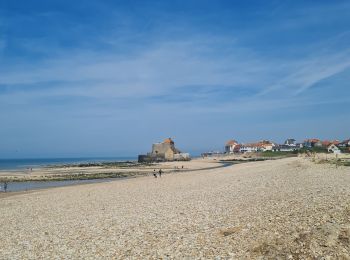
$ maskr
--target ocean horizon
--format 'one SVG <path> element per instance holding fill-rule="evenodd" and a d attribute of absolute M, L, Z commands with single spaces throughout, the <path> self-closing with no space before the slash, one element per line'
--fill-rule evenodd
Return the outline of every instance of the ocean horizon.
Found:
<path fill-rule="evenodd" d="M 120 157 L 93 157 L 59 158 L 22 158 L 4 159 L 0 159 L 0 170 L 18 170 L 48 166 L 55 165 L 86 163 L 110 162 L 133 161 L 137 160 L 137 156 L 133 157 L 129 156 L 124 157 L 118 156 Z"/>

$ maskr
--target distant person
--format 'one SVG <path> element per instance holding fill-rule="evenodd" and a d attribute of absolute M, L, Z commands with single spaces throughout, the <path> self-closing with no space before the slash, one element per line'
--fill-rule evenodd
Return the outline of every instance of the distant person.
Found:
<path fill-rule="evenodd" d="M 183 164 L 182 166 L 182 170 L 184 168 Z"/>
<path fill-rule="evenodd" d="M 160 178 L 162 174 L 162 170 L 160 168 L 159 172 L 159 176 Z"/>
<path fill-rule="evenodd" d="M 8 186 L 7 182 L 4 182 L 4 192 L 7 192 L 7 188 Z"/>

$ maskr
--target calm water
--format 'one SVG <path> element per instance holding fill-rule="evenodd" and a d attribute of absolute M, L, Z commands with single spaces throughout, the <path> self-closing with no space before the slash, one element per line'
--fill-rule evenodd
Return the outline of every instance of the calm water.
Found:
<path fill-rule="evenodd" d="M 18 169 L 36 165 L 37 166 L 64 164 L 71 163 L 71 164 L 91 162 L 104 162 L 127 161 L 132 161 L 136 158 L 119 157 L 117 158 L 97 158 L 59 159 L 38 159 L 6 160 L 2 160 L 3 165 L 7 165 L 13 170 L 15 166 Z M 9 182 L 7 188 L 7 192 L 25 191 L 30 190 L 43 189 L 53 187 L 58 187 L 74 185 L 105 182 L 111 181 L 122 180 L 117 178 L 108 178 L 104 179 L 78 180 L 47 181 L 37 181 L 15 182 Z M 230 162 L 226 162 L 221 166 L 217 167 L 227 167 L 237 163 Z M 0 183 L 0 192 L 4 192 L 4 183 Z M 17 161 L 16 163 L 13 161 Z"/>
<path fill-rule="evenodd" d="M 107 182 L 114 180 L 115 181 L 121 179 L 114 178 L 110 179 L 105 178 L 107 179 L 102 179 L 80 180 L 74 180 L 52 181 L 41 181 L 43 182 L 37 181 L 15 182 L 9 182 L 7 188 L 7 192 L 25 191 L 32 190 L 42 189 L 55 187 L 59 187 L 75 185 L 82 184 L 96 183 Z M 4 192 L 4 183 L 0 183 L 0 192 Z"/>
<path fill-rule="evenodd" d="M 0 159 L 0 170 L 24 170 L 28 168 L 34 168 L 53 165 L 71 164 L 88 163 L 106 162 L 127 161 L 133 161 L 138 159 L 135 157 L 105 157 L 97 158 L 55 158 L 33 159 Z"/>
<path fill-rule="evenodd" d="M 102 158 L 56 158 L 34 159 L 0 159 L 0 174 L 6 174 L 6 171 L 24 171 L 29 168 L 34 168 L 55 165 L 72 164 L 87 163 L 110 162 L 131 161 L 135 161 L 137 158 L 129 157 L 106 157 Z M 79 184 L 92 183 L 104 182 L 113 180 L 117 179 L 94 179 L 92 180 L 75 180 L 53 181 L 42 182 L 38 181 L 14 182 L 9 182 L 6 190 L 10 192 L 40 189 L 54 187 L 66 186 Z M 4 183 L 0 183 L 0 192 L 4 192 Z"/>

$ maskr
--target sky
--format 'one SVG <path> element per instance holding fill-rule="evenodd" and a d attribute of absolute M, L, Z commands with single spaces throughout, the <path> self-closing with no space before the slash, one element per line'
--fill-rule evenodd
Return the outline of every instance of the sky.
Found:
<path fill-rule="evenodd" d="M 289 137 L 301 141 L 306 138 L 335 139 L 343 140 L 350 137 L 350 1 L 241 1 L 201 0 L 141 1 L 91 0 L 79 1 L 57 0 L 0 0 L 0 158 L 115 156 L 134 156 L 150 151 L 152 144 L 171 136 L 180 150 L 197 154 L 205 151 L 222 149 L 227 140 L 234 139 L 242 143 L 265 139 L 282 142 Z"/>

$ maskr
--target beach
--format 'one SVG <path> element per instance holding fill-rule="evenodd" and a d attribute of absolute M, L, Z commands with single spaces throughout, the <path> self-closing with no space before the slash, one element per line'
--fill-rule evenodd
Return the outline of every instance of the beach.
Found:
<path fill-rule="evenodd" d="M 153 174 L 154 170 L 159 171 L 160 169 L 164 172 L 194 171 L 204 169 L 215 168 L 220 167 L 219 157 L 214 159 L 204 159 L 188 161 L 183 161 L 156 163 L 138 163 L 134 161 L 100 163 L 94 164 L 85 163 L 83 164 L 64 164 L 44 166 L 27 169 L 14 169 L 0 170 L 0 182 L 15 182 L 38 181 L 69 180 L 92 179 L 115 178 L 132 177 L 149 175 Z"/>
<path fill-rule="evenodd" d="M 149 176 L 108 182 L 17 193 L 0 197 L 0 259 L 50 259 L 54 258 L 77 259 L 113 258 L 118 259 L 312 259 L 350 259 L 350 167 L 338 166 L 331 164 L 318 164 L 307 158 L 293 157 L 279 160 L 252 162 L 225 167 L 208 169 L 195 160 L 186 164 L 186 168 L 194 167 L 197 171 L 173 172 L 166 173 L 160 178 Z M 171 168 L 182 164 L 174 163 Z"/>

